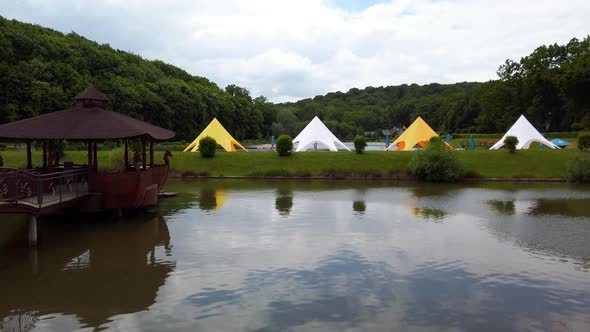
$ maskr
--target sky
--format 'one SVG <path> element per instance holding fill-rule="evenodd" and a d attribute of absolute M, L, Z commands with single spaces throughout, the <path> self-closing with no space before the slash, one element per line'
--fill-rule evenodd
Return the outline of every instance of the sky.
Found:
<path fill-rule="evenodd" d="M 253 96 L 264 95 L 273 102 L 292 101 L 349 89 L 404 84 L 448 83 L 497 79 L 497 68 L 507 59 L 519 60 L 541 45 L 566 43 L 572 38 L 583 38 L 590 33 L 590 0 L 565 0 L 559 1 L 537 0 L 313 0 L 82 0 L 0 0 L 0 16 L 41 25 L 67 33 L 73 31 L 99 43 L 107 43 L 115 48 L 136 53 L 147 59 L 159 59 L 182 68 L 192 74 L 206 77 L 223 88 L 231 83 L 247 88 Z"/>

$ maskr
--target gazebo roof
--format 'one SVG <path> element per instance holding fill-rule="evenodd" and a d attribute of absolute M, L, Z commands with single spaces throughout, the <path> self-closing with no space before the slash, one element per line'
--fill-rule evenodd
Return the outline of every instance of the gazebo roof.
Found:
<path fill-rule="evenodd" d="M 116 112 L 105 109 L 109 99 L 94 87 L 86 89 L 75 98 L 79 102 L 77 106 L 66 110 L 51 113 L 6 124 L 0 126 L 0 140 L 59 140 L 63 139 L 75 141 L 94 140 L 109 140 L 140 137 L 149 137 L 155 140 L 167 140 L 174 137 L 175 133 L 171 131 L 133 118 Z M 103 102 L 105 103 L 85 103 L 90 100 Z"/>
<path fill-rule="evenodd" d="M 104 94 L 93 86 L 89 86 L 72 99 L 77 100 L 89 100 L 106 101 L 110 101 L 110 99 Z"/>

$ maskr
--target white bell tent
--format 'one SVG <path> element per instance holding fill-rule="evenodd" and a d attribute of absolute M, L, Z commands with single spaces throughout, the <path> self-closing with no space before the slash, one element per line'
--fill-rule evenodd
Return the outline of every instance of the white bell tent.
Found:
<path fill-rule="evenodd" d="M 316 143 L 319 145 L 327 147 L 331 151 L 338 151 L 337 144 L 350 152 L 350 149 L 343 144 L 323 123 L 317 116 L 312 119 L 312 121 L 294 138 L 293 143 L 298 143 L 297 147 L 295 151 L 298 152 L 313 148 Z"/>
<path fill-rule="evenodd" d="M 495 150 L 499 149 L 504 146 L 504 141 L 506 137 L 510 136 L 514 136 L 518 138 L 518 143 L 516 147 L 518 149 L 528 149 L 533 142 L 537 142 L 554 149 L 560 148 L 554 144 L 541 135 L 527 119 L 522 114 L 519 118 L 499 141 L 490 148 L 490 150 Z"/>

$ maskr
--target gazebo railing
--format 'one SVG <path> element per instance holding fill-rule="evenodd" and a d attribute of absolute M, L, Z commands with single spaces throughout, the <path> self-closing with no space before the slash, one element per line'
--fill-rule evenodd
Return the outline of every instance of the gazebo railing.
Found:
<path fill-rule="evenodd" d="M 37 172 L 11 168 L 0 168 L 0 203 L 8 204 L 23 205 L 34 208 L 40 209 L 49 205 L 57 204 L 77 198 L 88 193 L 88 169 L 68 170 L 50 173 L 41 173 Z"/>

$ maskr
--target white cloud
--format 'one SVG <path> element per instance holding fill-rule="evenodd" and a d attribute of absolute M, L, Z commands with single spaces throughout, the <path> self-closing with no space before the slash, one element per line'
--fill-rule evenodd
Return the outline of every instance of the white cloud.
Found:
<path fill-rule="evenodd" d="M 66 32 L 75 31 L 91 39 L 153 59 L 157 58 L 179 66 L 194 74 L 204 76 L 223 86 L 233 83 L 246 87 L 255 95 L 265 95 L 274 101 L 291 100 L 358 87 L 414 83 L 480 81 L 496 78 L 496 69 L 506 58 L 519 59 L 541 44 L 564 43 L 574 37 L 582 38 L 589 33 L 587 19 L 590 15 L 590 3 L 585 0 L 570 0 L 566 2 L 525 0 L 520 1 L 452 0 L 398 0 L 373 5 L 359 12 L 336 8 L 333 1 L 311 0 L 287 1 L 265 0 L 192 1 L 184 0 L 162 1 L 116 0 L 88 1 L 66 0 L 9 0 L 0 3 L 0 15 L 54 28 Z"/>

